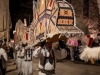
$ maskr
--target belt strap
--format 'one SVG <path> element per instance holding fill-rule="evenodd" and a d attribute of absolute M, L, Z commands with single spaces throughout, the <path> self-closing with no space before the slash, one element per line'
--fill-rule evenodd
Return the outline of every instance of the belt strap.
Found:
<path fill-rule="evenodd" d="M 23 56 L 18 56 L 18 58 L 22 58 L 21 59 L 25 57 Z"/>
<path fill-rule="evenodd" d="M 55 74 L 55 70 L 48 70 L 40 69 L 39 67 L 39 71 L 43 72 L 41 73 L 46 73 L 46 74 L 50 73 L 51 74 Z"/>
<path fill-rule="evenodd" d="M 24 60 L 27 61 L 33 61 L 31 60 Z"/>

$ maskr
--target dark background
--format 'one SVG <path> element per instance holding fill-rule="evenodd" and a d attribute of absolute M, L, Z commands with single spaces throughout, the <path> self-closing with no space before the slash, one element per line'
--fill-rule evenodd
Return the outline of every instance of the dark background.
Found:
<path fill-rule="evenodd" d="M 30 25 L 31 21 L 32 23 L 33 15 L 33 10 L 32 12 L 33 6 L 33 0 L 10 0 L 9 5 L 10 12 L 12 23 L 12 29 L 10 31 L 10 36 L 13 40 L 13 31 L 15 28 L 16 22 L 20 19 L 23 23 L 25 17 L 27 20 L 27 25 Z"/>

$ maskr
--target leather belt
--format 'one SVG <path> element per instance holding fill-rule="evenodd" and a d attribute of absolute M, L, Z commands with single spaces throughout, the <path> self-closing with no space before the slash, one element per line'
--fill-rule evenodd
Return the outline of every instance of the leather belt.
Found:
<path fill-rule="evenodd" d="M 39 71 L 43 72 L 41 73 L 50 74 L 55 74 L 55 70 L 48 70 L 40 69 L 39 67 Z"/>
<path fill-rule="evenodd" d="M 23 56 L 19 56 L 17 57 L 23 59 L 25 57 Z"/>
<path fill-rule="evenodd" d="M 27 61 L 33 61 L 31 60 L 24 60 Z"/>

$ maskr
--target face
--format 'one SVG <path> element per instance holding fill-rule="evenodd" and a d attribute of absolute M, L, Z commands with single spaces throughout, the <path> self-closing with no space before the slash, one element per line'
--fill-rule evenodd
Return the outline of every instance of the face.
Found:
<path fill-rule="evenodd" d="M 47 42 L 45 46 L 47 50 L 51 50 L 52 48 L 52 42 L 48 42 L 48 44 Z"/>
<path fill-rule="evenodd" d="M 27 49 L 28 53 L 30 53 L 30 50 L 32 49 Z"/>

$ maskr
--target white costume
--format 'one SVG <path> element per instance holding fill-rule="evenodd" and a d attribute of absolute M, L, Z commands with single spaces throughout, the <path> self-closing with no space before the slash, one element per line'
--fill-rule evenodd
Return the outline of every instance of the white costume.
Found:
<path fill-rule="evenodd" d="M 14 57 L 16 57 L 15 61 L 16 63 L 16 67 L 18 67 L 18 52 L 20 47 L 21 46 L 17 45 L 15 47 L 15 52 L 16 56 Z"/>
<path fill-rule="evenodd" d="M 16 44 L 13 51 L 14 63 L 14 64 L 18 64 L 16 62 L 17 56 L 16 49 L 15 49 L 17 45 Z"/>
<path fill-rule="evenodd" d="M 0 58 L 1 60 L 1 55 L 3 55 L 3 56 L 7 62 L 8 58 L 7 60 L 7 54 L 3 48 L 0 48 Z"/>
<path fill-rule="evenodd" d="M 22 73 L 23 66 L 22 65 L 24 58 L 24 49 L 23 48 L 19 50 L 17 49 L 18 50 L 17 53 L 17 59 L 18 69 L 18 73 Z"/>
<path fill-rule="evenodd" d="M 8 59 L 7 59 L 7 54 L 6 51 L 3 48 L 0 48 L 0 75 L 2 75 L 5 74 L 7 68 L 7 61 Z M 4 61 L 1 59 L 1 55 L 3 55 L 3 57 L 4 57 L 5 61 Z M 2 62 L 4 62 L 2 63 Z M 4 63 L 4 64 L 3 64 Z"/>
<path fill-rule="evenodd" d="M 16 63 L 16 55 L 15 51 L 13 51 L 14 63 L 15 65 Z"/>
<path fill-rule="evenodd" d="M 89 62 L 87 61 L 91 60 L 91 58 L 95 60 L 96 60 L 100 59 L 100 47 L 96 47 L 90 48 L 91 47 L 88 47 L 84 48 L 82 53 L 80 55 L 80 59 L 86 61 L 84 62 Z"/>
<path fill-rule="evenodd" d="M 39 65 L 39 69 L 41 69 L 43 69 L 47 71 L 51 71 L 55 70 L 55 68 L 54 64 L 56 64 L 56 60 L 54 63 L 54 59 L 52 64 L 51 64 L 49 59 L 46 59 L 46 62 L 44 66 L 40 64 L 41 60 L 42 62 L 43 60 L 42 61 L 40 56 Z M 45 57 L 49 58 L 50 52 L 45 48 L 46 49 L 41 49 L 41 47 L 37 48 L 34 52 L 34 57 L 36 57 L 41 54 Z M 53 50 L 54 54 L 54 57 L 58 59 L 62 59 L 66 57 L 67 55 L 66 50 L 62 49 L 60 50 Z M 39 75 L 47 75 L 47 74 L 42 72 L 41 70 L 39 71 Z M 53 74 L 53 72 L 52 75 L 54 75 L 55 75 L 55 73 Z M 51 51 L 52 51 L 52 50 L 51 49 Z M 53 55 L 53 54 L 52 53 L 52 55 Z M 48 74 L 49 75 L 51 74 Z"/>
<path fill-rule="evenodd" d="M 23 75 L 33 75 L 33 60 L 32 62 L 33 58 L 33 53 L 32 49 L 29 49 L 31 48 L 27 46 L 25 49 L 25 53 L 24 57 L 23 66 L 24 67 L 23 70 Z"/>

